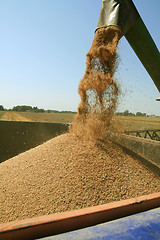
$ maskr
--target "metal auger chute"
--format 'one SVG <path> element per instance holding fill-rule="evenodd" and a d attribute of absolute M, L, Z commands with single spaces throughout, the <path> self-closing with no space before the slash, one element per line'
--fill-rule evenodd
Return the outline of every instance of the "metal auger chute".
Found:
<path fill-rule="evenodd" d="M 100 13 L 96 30 L 103 27 L 113 26 L 117 26 L 125 37 L 147 71 L 160 93 L 160 54 L 158 49 L 151 36 L 139 14 L 135 6 L 131 0 L 102 0 L 102 4 Z M 160 99 L 156 99 L 159 101 Z"/>

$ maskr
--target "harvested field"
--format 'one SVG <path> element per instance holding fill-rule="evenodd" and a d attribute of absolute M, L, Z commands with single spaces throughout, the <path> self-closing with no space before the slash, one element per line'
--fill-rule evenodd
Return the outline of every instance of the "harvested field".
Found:
<path fill-rule="evenodd" d="M 131 116 L 133 117 L 125 116 L 118 116 L 117 115 L 116 120 L 121 128 L 125 131 L 145 130 L 160 129 L 160 117 L 141 117 Z"/>
<path fill-rule="evenodd" d="M 64 123 L 71 123 L 73 120 L 76 114 L 72 113 L 38 113 L 24 112 L 20 112 L 22 113 L 18 113 L 22 116 L 28 118 L 32 121 L 45 122 Z"/>
<path fill-rule="evenodd" d="M 15 112 L 6 112 L 4 111 L 5 112 L 0 112 L 0 120 L 15 121 L 24 121 L 31 122 L 29 121 L 38 122 L 45 122 L 64 123 L 72 123 L 76 114 L 72 113 L 41 113 L 21 112 L 16 112 L 18 114 L 15 114 Z M 133 117 L 127 116 L 114 116 L 114 120 L 119 126 L 123 131 L 141 130 L 154 129 L 160 129 L 160 117 L 137 117 L 131 116 Z"/>
<path fill-rule="evenodd" d="M 134 156 L 127 153 L 120 147 L 107 140 L 94 142 L 76 136 L 72 134 L 64 134 L 53 139 L 39 146 L 21 154 L 2 163 L 0 168 L 1 202 L 0 210 L 1 222 L 5 222 L 58 212 L 88 207 L 138 196 L 153 193 L 160 191 L 160 177 L 153 172 Z"/>
<path fill-rule="evenodd" d="M 0 120 L 11 121 L 31 121 L 30 119 L 24 116 L 23 116 L 20 114 L 16 112 L 4 111 L 2 112 L 0 112 Z"/>
<path fill-rule="evenodd" d="M 2 111 L 4 112 L 0 112 L 0 120 L 15 121 L 19 121 L 36 122 L 46 122 L 63 123 L 71 123 L 73 120 L 75 116 L 75 114 L 73 113 L 42 113 L 28 112 L 24 112 Z"/>

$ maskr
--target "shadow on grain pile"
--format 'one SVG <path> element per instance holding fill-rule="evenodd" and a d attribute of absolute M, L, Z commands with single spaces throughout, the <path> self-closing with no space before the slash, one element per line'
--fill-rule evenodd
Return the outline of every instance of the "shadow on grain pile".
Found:
<path fill-rule="evenodd" d="M 112 119 L 117 103 L 119 88 L 113 77 L 116 67 L 116 48 L 120 35 L 117 29 L 113 28 L 102 29 L 97 31 L 90 51 L 87 56 L 87 63 L 86 72 L 80 84 L 79 89 L 81 100 L 77 115 L 70 133 L 64 134 L 52 139 L 45 143 L 21 154 L 2 163 L 0 169 L 1 199 L 0 214 L 1 222 L 8 222 L 14 220 L 27 218 L 59 212 L 103 204 L 113 201 L 135 197 L 160 191 L 160 177 L 153 172 L 124 149 L 104 138 L 111 127 Z"/>

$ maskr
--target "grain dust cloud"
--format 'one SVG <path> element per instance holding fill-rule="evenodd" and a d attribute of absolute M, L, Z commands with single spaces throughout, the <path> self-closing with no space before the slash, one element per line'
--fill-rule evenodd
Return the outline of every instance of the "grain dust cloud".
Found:
<path fill-rule="evenodd" d="M 106 136 L 107 132 L 110 127 L 112 120 L 114 114 L 117 106 L 118 98 L 120 92 L 120 88 L 118 82 L 114 78 L 114 74 L 117 69 L 118 65 L 117 45 L 122 35 L 120 30 L 116 27 L 110 27 L 98 29 L 95 34 L 90 50 L 87 54 L 86 65 L 86 70 L 84 76 L 79 85 L 78 91 L 81 97 L 81 101 L 79 106 L 77 115 L 74 121 L 71 129 L 71 133 L 74 133 L 80 136 L 84 136 L 90 139 L 102 139 Z"/>

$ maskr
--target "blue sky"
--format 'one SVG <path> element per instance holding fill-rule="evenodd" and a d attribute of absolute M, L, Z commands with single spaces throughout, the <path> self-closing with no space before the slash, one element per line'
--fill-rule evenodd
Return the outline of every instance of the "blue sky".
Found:
<path fill-rule="evenodd" d="M 7 108 L 11 108 L 17 105 L 27 105 L 36 106 L 40 108 L 48 109 L 67 110 L 76 111 L 80 100 L 78 93 L 78 85 L 84 74 L 85 70 L 86 55 L 91 45 L 98 19 L 101 6 L 101 0 L 26 0 L 0 0 L 0 81 L 1 85 L 0 98 L 0 104 Z M 128 110 L 135 113 L 139 111 L 160 116 L 160 102 L 154 101 L 160 94 L 148 74 L 123 36 L 119 44 L 119 51 L 120 59 L 119 69 L 116 75 L 121 85 L 122 93 L 118 110 L 121 111 Z M 157 46 L 160 50 L 160 30 L 159 32 L 160 16 L 159 12 L 160 6 L 160 0 L 133 0 L 140 14 Z"/>

